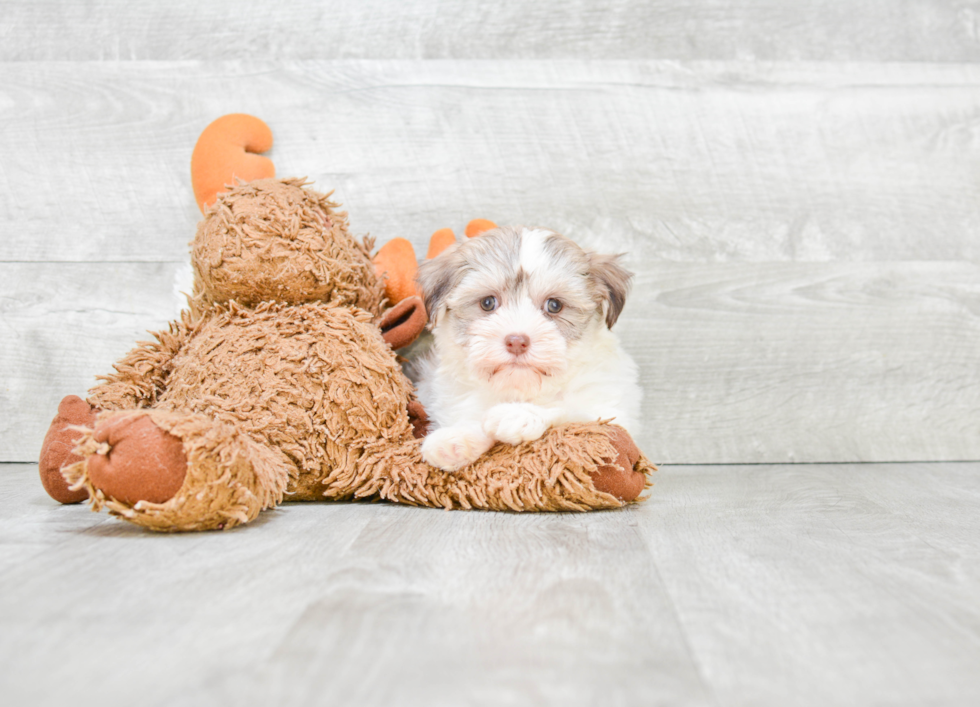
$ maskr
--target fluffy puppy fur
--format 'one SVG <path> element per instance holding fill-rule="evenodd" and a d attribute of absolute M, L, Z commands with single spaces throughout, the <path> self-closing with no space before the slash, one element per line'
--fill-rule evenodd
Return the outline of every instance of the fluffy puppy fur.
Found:
<path fill-rule="evenodd" d="M 505 226 L 455 245 L 420 267 L 418 279 L 434 335 L 434 346 L 415 368 L 419 397 L 429 416 L 431 428 L 422 446 L 423 459 L 440 469 L 456 470 L 474 461 L 498 441 L 513 444 L 539 439 L 551 425 L 562 423 L 614 418 L 615 423 L 633 432 L 642 396 L 635 365 L 611 330 L 622 310 L 632 275 L 619 264 L 619 257 L 586 252 L 570 240 L 551 231 Z"/>

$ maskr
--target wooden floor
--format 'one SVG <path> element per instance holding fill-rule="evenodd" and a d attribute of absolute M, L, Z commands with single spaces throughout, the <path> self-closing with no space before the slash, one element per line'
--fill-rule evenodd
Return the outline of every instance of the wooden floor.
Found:
<path fill-rule="evenodd" d="M 0 464 L 0 690 L 5 705 L 376 705 L 815 705 L 976 705 L 980 699 L 980 463 L 870 465 L 697 466 L 664 468 L 649 502 L 619 511 L 569 515 L 523 515 L 415 509 L 391 505 L 293 504 L 265 514 L 257 523 L 232 532 L 165 536 L 148 533 L 80 506 L 60 507 L 42 494 L 33 464 Z"/>

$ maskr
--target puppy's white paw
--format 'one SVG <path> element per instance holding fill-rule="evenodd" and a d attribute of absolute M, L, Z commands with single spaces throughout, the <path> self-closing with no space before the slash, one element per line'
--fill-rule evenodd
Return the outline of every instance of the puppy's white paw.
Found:
<path fill-rule="evenodd" d="M 437 429 L 426 436 L 421 446 L 422 459 L 429 464 L 445 471 L 454 471 L 475 461 L 494 444 L 494 440 L 486 435 L 478 424 L 470 424 Z"/>
<path fill-rule="evenodd" d="M 529 403 L 504 403 L 492 407 L 488 412 L 483 423 L 483 431 L 492 438 L 514 445 L 538 439 L 545 433 L 550 425 L 546 410 L 539 406 Z"/>

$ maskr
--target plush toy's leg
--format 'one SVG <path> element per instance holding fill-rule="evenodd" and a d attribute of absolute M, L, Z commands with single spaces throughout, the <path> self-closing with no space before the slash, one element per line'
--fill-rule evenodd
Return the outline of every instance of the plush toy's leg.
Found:
<path fill-rule="evenodd" d="M 73 427 L 88 427 L 94 424 L 98 411 L 92 408 L 87 402 L 76 396 L 71 395 L 64 398 L 59 405 L 57 413 L 43 441 L 39 459 L 39 468 L 42 485 L 52 498 L 64 504 L 81 502 L 89 496 L 85 488 L 71 490 L 61 474 L 61 467 L 78 462 L 82 459 L 71 452 L 83 433 Z"/>
<path fill-rule="evenodd" d="M 628 434 L 621 428 L 604 423 L 561 425 L 548 430 L 542 438 L 515 446 L 498 444 L 474 463 L 455 472 L 444 472 L 421 462 L 418 440 L 408 441 L 377 464 L 384 481 L 377 490 L 382 497 L 392 501 L 449 508 L 467 508 L 522 511 L 579 511 L 619 507 L 636 500 L 649 483 L 648 475 L 657 469 L 639 452 Z"/>
<path fill-rule="evenodd" d="M 296 469 L 283 454 L 257 442 L 233 427 L 202 415 L 144 409 L 133 411 L 102 413 L 94 429 L 85 432 L 77 449 L 83 460 L 64 469 L 62 473 L 73 489 L 87 490 L 95 511 L 105 506 L 114 514 L 141 526 L 161 531 L 224 529 L 253 520 L 259 512 L 280 502 L 291 473 Z"/>

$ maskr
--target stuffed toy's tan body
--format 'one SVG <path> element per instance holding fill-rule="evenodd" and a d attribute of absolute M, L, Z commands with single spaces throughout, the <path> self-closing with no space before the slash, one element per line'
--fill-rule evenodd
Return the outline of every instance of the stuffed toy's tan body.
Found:
<path fill-rule="evenodd" d="M 404 302 L 385 313 L 384 281 L 375 273 L 368 247 L 348 234 L 346 218 L 328 198 L 304 187 L 302 181 L 266 179 L 244 184 L 224 194 L 207 211 L 192 246 L 195 282 L 190 309 L 153 343 L 139 343 L 85 399 L 66 397 L 42 447 L 41 474 L 48 493 L 64 503 L 89 498 L 96 511 L 103 506 L 126 520 L 159 531 L 229 528 L 253 519 L 263 510 L 285 500 L 382 499 L 425 506 L 525 511 L 582 510 L 617 507 L 639 495 L 652 468 L 622 429 L 602 423 L 555 427 L 539 440 L 514 447 L 499 444 L 474 464 L 450 475 L 422 462 L 409 411 L 413 391 L 389 342 L 414 338 L 404 330 L 421 328 L 415 302 Z"/>

